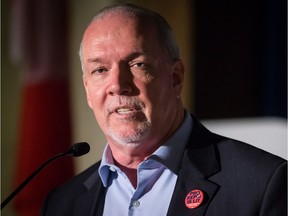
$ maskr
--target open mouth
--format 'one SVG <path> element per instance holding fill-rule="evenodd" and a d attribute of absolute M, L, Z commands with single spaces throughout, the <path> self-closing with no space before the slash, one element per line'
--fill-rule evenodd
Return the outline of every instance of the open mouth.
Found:
<path fill-rule="evenodd" d="M 121 106 L 115 107 L 111 110 L 110 115 L 113 115 L 115 118 L 116 119 L 123 121 L 142 121 L 146 119 L 142 108 L 139 106 L 134 106 L 124 105 L 126 106 Z"/>
<path fill-rule="evenodd" d="M 121 115 L 130 114 L 136 111 L 135 109 L 129 108 L 118 108 L 117 110 L 116 108 L 116 113 L 120 114 Z"/>
<path fill-rule="evenodd" d="M 118 115 L 119 118 L 136 118 L 136 114 L 138 116 L 140 116 L 138 115 L 144 111 L 144 107 L 143 103 L 139 100 L 126 98 L 120 98 L 119 101 L 112 101 L 109 105 L 108 103 L 107 111 L 108 109 L 108 114 L 114 114 Z"/>

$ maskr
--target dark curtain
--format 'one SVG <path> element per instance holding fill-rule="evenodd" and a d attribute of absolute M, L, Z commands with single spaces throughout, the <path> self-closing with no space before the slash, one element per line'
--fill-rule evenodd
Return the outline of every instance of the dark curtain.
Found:
<path fill-rule="evenodd" d="M 195 40 L 196 72 L 195 79 L 196 90 L 195 101 L 195 113 L 198 118 L 225 118 L 238 117 L 271 116 L 287 117 L 287 31 L 287 22 L 286 18 L 287 10 L 286 0 L 246 0 L 224 1 L 226 0 L 214 1 L 211 0 L 205 1 L 196 0 L 195 5 Z"/>

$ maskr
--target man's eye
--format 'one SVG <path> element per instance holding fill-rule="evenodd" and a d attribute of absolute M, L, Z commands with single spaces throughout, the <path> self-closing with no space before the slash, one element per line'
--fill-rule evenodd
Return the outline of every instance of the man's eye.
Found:
<path fill-rule="evenodd" d="M 108 70 L 106 68 L 102 67 L 98 68 L 97 68 L 92 71 L 92 75 L 94 73 L 101 74 L 106 72 Z"/>
<path fill-rule="evenodd" d="M 143 69 L 147 68 L 147 64 L 142 62 L 138 62 L 140 63 L 136 63 L 132 65 L 132 67 L 143 68 Z"/>

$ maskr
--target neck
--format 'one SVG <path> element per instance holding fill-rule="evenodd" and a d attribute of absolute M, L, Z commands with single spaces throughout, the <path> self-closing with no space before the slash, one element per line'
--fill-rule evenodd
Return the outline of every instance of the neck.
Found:
<path fill-rule="evenodd" d="M 136 146 L 131 146 L 127 144 L 127 146 L 123 146 L 122 144 L 118 145 L 113 144 L 115 145 L 109 144 L 113 156 L 114 162 L 116 165 L 130 169 L 137 169 L 138 165 L 154 152 L 157 148 L 155 149 L 153 148 L 149 150 L 151 151 L 145 151 L 140 145 L 140 144 Z"/>
<path fill-rule="evenodd" d="M 135 189 L 137 186 L 137 170 L 138 164 L 136 168 L 130 168 L 126 166 L 124 166 L 116 162 L 115 163 L 126 175 Z"/>
<path fill-rule="evenodd" d="M 111 145 L 111 142 L 109 145 L 113 156 L 114 164 L 118 166 L 121 170 L 121 171 L 125 173 L 128 178 L 135 189 L 137 186 L 137 171 L 138 165 L 153 153 L 160 146 L 154 146 L 154 148 L 148 148 L 150 149 L 145 151 L 140 145 L 135 146 L 131 146 L 115 145 Z M 144 145 L 146 144 L 141 144 Z"/>
<path fill-rule="evenodd" d="M 182 111 L 174 121 L 170 128 L 166 132 L 162 138 L 158 139 L 145 140 L 143 143 L 135 144 L 136 145 L 130 144 L 125 145 L 121 144 L 118 144 L 112 141 L 113 140 L 108 141 L 113 157 L 115 165 L 116 165 L 126 174 L 130 181 L 135 188 L 137 185 L 137 171 L 138 165 L 148 157 L 159 148 L 162 144 L 166 142 L 179 127 L 184 118 L 184 112 Z"/>

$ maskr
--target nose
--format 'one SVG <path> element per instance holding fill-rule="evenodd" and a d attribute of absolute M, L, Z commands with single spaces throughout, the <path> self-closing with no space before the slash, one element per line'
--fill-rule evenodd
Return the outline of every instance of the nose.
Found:
<path fill-rule="evenodd" d="M 110 72 L 109 77 L 109 81 L 107 89 L 107 94 L 110 95 L 124 95 L 128 96 L 132 94 L 134 86 L 133 80 L 133 76 L 130 71 L 128 66 L 122 65 L 117 65 L 119 66 L 115 66 Z"/>

